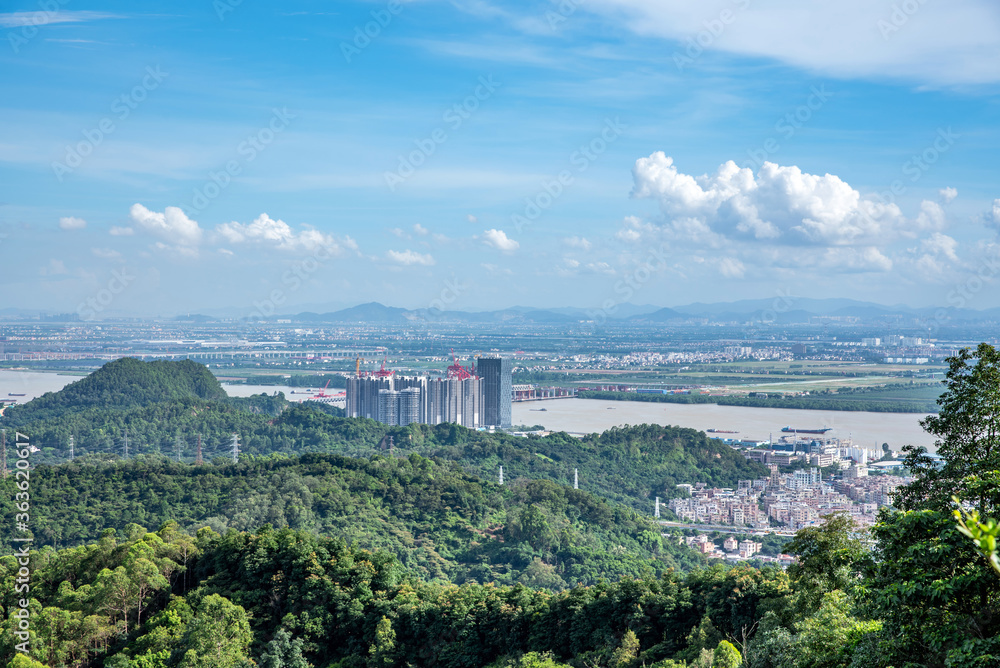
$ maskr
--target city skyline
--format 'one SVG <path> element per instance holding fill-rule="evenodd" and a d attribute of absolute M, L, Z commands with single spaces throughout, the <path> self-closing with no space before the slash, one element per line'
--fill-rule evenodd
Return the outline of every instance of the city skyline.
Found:
<path fill-rule="evenodd" d="M 778 294 L 950 307 L 949 294 L 966 287 L 965 309 L 1000 307 L 993 285 L 1000 266 L 1000 196 L 992 158 L 1000 144 L 994 120 L 1000 67 L 1000 10 L 985 1 L 965 0 L 945 5 L 848 2 L 801 20 L 781 1 L 763 9 L 743 0 L 702 4 L 612 0 L 596 2 L 348 2 L 331 11 L 307 2 L 269 8 L 222 0 L 136 7 L 113 1 L 49 9 L 37 3 L 14 3 L 0 18 L 8 93 L 1 109 L 9 133 L 0 144 L 0 241 L 6 307 L 87 314 L 163 315 L 226 309 L 249 312 L 270 301 L 284 313 L 373 301 L 413 309 L 464 310 L 567 306 L 600 310 L 605 303 L 674 305 L 771 298 Z M 101 312 L 80 307 L 101 293 L 112 296 Z"/>

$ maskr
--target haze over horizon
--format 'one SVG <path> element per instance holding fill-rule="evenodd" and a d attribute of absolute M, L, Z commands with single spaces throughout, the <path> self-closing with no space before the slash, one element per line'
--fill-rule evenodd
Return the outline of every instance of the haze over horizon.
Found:
<path fill-rule="evenodd" d="M 396 307 L 482 311 L 519 306 L 601 308 L 604 303 L 673 306 L 780 297 L 847 298 L 887 305 L 988 309 L 1000 306 L 994 279 L 1000 271 L 1000 194 L 994 165 L 1000 141 L 996 120 L 1000 74 L 1000 7 L 984 0 L 926 3 L 905 14 L 894 4 L 849 0 L 798 14 L 789 0 L 758 7 L 746 0 L 699 3 L 604 0 L 527 3 L 504 0 L 345 2 L 335 7 L 301 1 L 272 6 L 222 0 L 215 2 L 66 4 L 54 12 L 31 2 L 11 2 L 0 16 L 0 62 L 8 88 L 0 109 L 6 130 L 0 147 L 0 243 L 2 307 L 74 312 L 104 290 L 114 296 L 103 312 L 148 315 L 232 309 L 246 313 L 271 300 L 279 313 L 375 302 Z"/>

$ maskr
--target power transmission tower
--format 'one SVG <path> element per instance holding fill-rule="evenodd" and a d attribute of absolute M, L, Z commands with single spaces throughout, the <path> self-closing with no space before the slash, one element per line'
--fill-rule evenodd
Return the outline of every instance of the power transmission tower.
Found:
<path fill-rule="evenodd" d="M 8 476 L 7 463 L 6 433 L 5 428 L 4 430 L 0 430 L 0 451 L 0 466 L 2 466 L 2 474 L 4 479 Z"/>
<path fill-rule="evenodd" d="M 389 446 L 390 458 L 393 458 L 394 455 L 393 450 L 394 440 L 392 435 L 390 435 L 389 438 Z"/>
<path fill-rule="evenodd" d="M 232 450 L 233 464 L 238 463 L 239 455 L 239 437 L 237 433 L 233 433 L 232 438 Z"/>
<path fill-rule="evenodd" d="M 574 468 L 574 489 L 579 489 L 578 482 L 578 469 Z"/>
<path fill-rule="evenodd" d="M 180 462 L 182 453 L 182 441 L 180 433 L 175 435 L 175 457 L 177 462 Z"/>
<path fill-rule="evenodd" d="M 499 468 L 499 484 L 502 485 L 504 484 L 503 469 L 502 465 Z"/>
<path fill-rule="evenodd" d="M 197 434 L 197 445 L 196 462 L 195 460 L 196 465 L 203 465 L 202 450 L 201 434 Z"/>
<path fill-rule="evenodd" d="M 74 436 L 71 434 L 69 437 L 69 448 L 70 460 L 73 461 L 74 459 Z"/>
<path fill-rule="evenodd" d="M 660 502 L 659 497 L 655 497 L 655 510 L 654 514 L 655 518 L 660 518 Z"/>
<path fill-rule="evenodd" d="M 127 459 L 129 455 L 128 450 L 128 433 L 127 428 L 124 433 L 124 457 Z"/>

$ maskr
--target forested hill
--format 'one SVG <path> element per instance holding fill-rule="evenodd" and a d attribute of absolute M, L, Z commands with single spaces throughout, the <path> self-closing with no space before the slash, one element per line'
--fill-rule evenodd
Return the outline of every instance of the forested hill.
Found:
<path fill-rule="evenodd" d="M 395 455 L 419 454 L 455 462 L 484 480 L 496 480 L 501 465 L 508 479 L 544 479 L 572 486 L 574 469 L 578 469 L 581 488 L 649 514 L 656 496 L 666 499 L 678 495 L 676 484 L 702 482 L 714 486 L 735 487 L 739 480 L 766 476 L 768 470 L 698 431 L 683 428 L 640 425 L 613 429 L 579 439 L 560 432 L 543 438 L 473 431 L 453 424 L 390 427 L 371 420 L 344 418 L 329 414 L 324 406 L 290 403 L 279 397 L 260 395 L 245 399 L 229 399 L 205 367 L 192 362 L 144 362 L 124 358 L 61 390 L 10 410 L 0 423 L 26 433 L 39 451 L 32 456 L 33 464 L 57 464 L 69 461 L 69 438 L 74 436 L 74 455 L 85 460 L 123 457 L 126 429 L 129 437 L 129 455 L 160 455 L 192 464 L 200 435 L 203 459 L 230 458 L 231 435 L 238 434 L 243 455 L 297 454 L 320 452 L 367 458 L 387 451 L 390 437 Z M 93 403 L 98 396 L 108 396 L 108 406 Z"/>
<path fill-rule="evenodd" d="M 481 481 L 454 464 L 420 457 L 357 459 L 334 455 L 312 454 L 294 458 L 268 457 L 226 466 L 193 466 L 150 457 L 93 466 L 74 464 L 36 468 L 32 475 L 32 525 L 37 544 L 65 547 L 99 539 L 106 527 L 121 530 L 131 523 L 158 527 L 171 520 L 192 533 L 207 525 L 221 534 L 230 529 L 253 531 L 267 524 L 341 539 L 366 549 L 380 549 L 390 553 L 421 579 L 460 583 L 469 581 L 523 584 L 559 589 L 575 583 L 594 584 L 600 579 L 657 576 L 669 568 L 685 571 L 703 561 L 694 551 L 663 538 L 653 520 L 584 492 L 541 480 L 523 480 L 503 486 Z M 4 514 L 13 514 L 14 480 L 2 481 Z M 0 527 L 5 544 L 11 545 L 13 524 Z"/>
<path fill-rule="evenodd" d="M 167 361 L 143 362 L 134 358 L 123 358 L 108 363 L 92 373 L 57 392 L 48 393 L 24 405 L 11 407 L 6 411 L 9 423 L 18 424 L 58 417 L 68 411 L 77 411 L 90 407 L 100 407 L 104 409 L 121 409 L 183 399 L 224 400 L 228 395 L 205 366 L 189 360 L 175 362 Z"/>

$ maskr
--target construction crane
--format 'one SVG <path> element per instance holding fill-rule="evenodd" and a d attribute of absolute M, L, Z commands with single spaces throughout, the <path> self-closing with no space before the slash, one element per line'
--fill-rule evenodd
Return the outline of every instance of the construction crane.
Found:
<path fill-rule="evenodd" d="M 470 366 L 469 368 L 464 367 L 460 364 L 458 359 L 455 355 L 453 349 L 451 349 L 451 353 L 453 360 L 453 364 L 447 368 L 447 377 L 450 379 L 456 379 L 463 380 L 477 377 L 476 376 L 476 370 L 474 366 Z"/>
<path fill-rule="evenodd" d="M 379 378 L 385 378 L 390 377 L 394 375 L 394 371 L 386 369 L 387 351 L 383 360 L 382 360 L 380 369 L 370 374 Z"/>
<path fill-rule="evenodd" d="M 361 364 L 364 360 L 360 357 L 357 357 L 356 362 L 356 377 L 358 378 L 362 378 L 360 366 L 361 368 Z"/>

